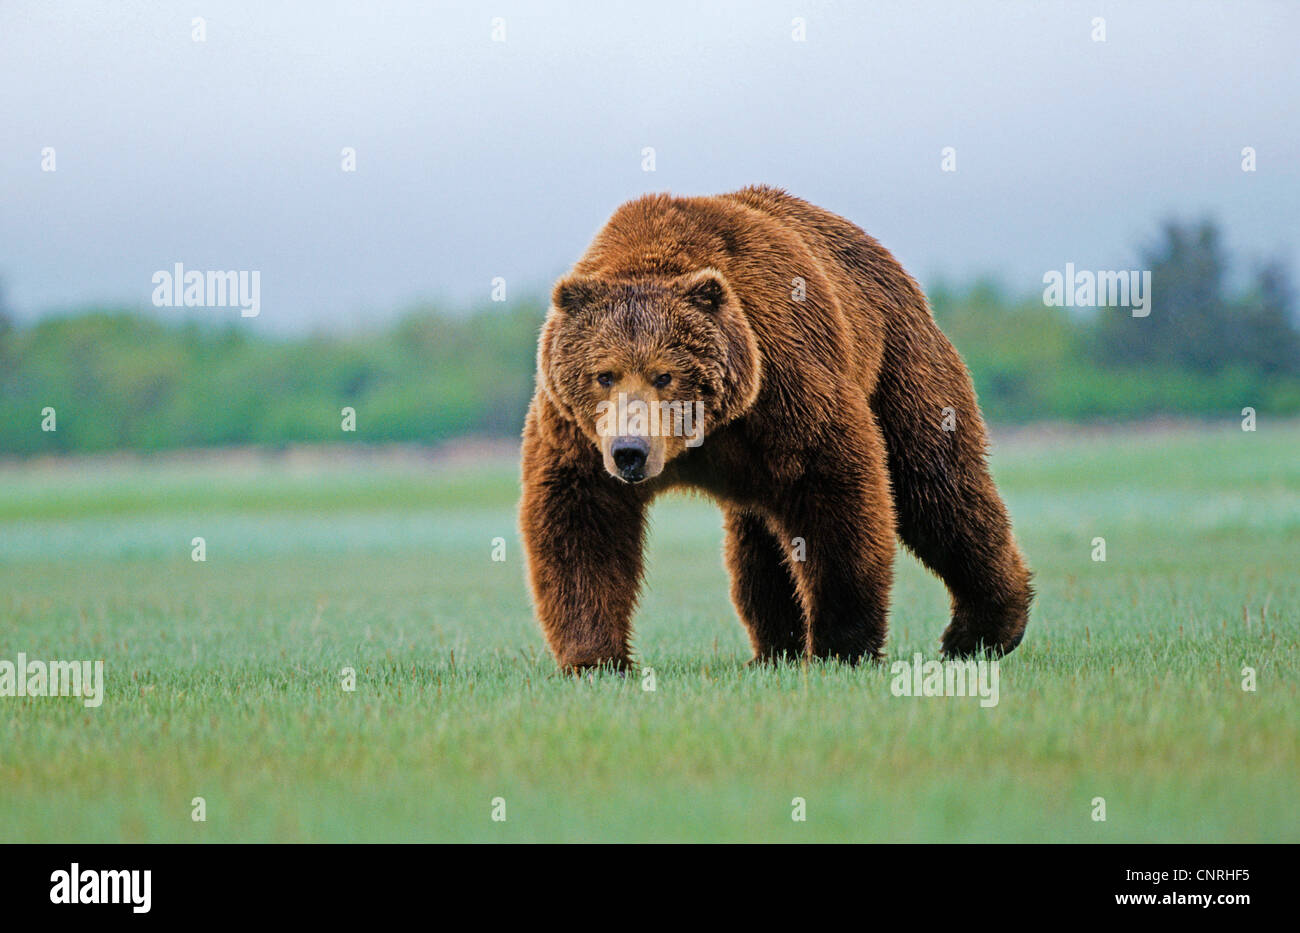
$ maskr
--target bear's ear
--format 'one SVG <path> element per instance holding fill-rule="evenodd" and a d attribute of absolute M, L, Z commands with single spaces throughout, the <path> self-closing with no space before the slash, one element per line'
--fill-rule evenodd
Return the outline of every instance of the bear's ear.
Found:
<path fill-rule="evenodd" d="M 702 269 L 676 280 L 676 285 L 680 293 L 687 302 L 702 311 L 712 314 L 717 312 L 726 303 L 729 291 L 726 280 L 718 270 L 710 267 Z"/>
<path fill-rule="evenodd" d="M 556 282 L 552 296 L 552 306 L 562 313 L 572 314 L 594 303 L 601 292 L 601 281 L 593 276 L 569 275 Z"/>

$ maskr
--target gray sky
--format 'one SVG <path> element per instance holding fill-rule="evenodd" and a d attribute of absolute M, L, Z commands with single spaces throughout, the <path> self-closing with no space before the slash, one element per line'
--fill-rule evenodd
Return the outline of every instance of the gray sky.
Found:
<path fill-rule="evenodd" d="M 1300 4 L 1260 2 L 1174 4 L 1082 3 L 401 3 L 6 3 L 0 7 L 0 265 L 10 305 L 23 317 L 99 302 L 148 307 L 154 273 L 181 261 L 189 269 L 260 270 L 262 311 L 245 326 L 275 330 L 370 326 L 423 299 L 461 308 L 487 300 L 493 276 L 505 276 L 511 295 L 544 294 L 616 205 L 647 190 L 699 195 L 769 182 L 842 214 L 880 238 L 922 282 L 992 272 L 1016 292 L 1039 290 L 1047 269 L 1128 269 L 1162 216 L 1213 214 L 1225 224 L 1229 244 L 1245 256 L 1283 255 L 1300 274 Z M 1257 149 L 1258 171 L 1240 171 L 1244 146 Z M 956 147 L 957 172 L 939 169 L 945 146 Z M 357 150 L 356 173 L 339 168 L 345 145 Z M 191 40 L 193 16 L 206 18 L 206 42 Z M 44 147 L 55 147 L 57 171 L 40 170 Z M 1091 41 L 1094 16 L 1105 17 L 1106 42 Z M 791 40 L 793 18 L 806 20 L 806 42 Z M 506 42 L 491 41 L 495 16 L 505 18 Z M 641 151 L 656 150 L 656 172 L 643 172 Z M 237 309 L 204 314 L 238 320 Z"/>

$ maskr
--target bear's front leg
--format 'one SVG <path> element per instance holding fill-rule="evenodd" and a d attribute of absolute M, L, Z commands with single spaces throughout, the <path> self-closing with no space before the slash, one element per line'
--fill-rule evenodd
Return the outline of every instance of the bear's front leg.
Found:
<path fill-rule="evenodd" d="M 552 448 L 538 438 L 526 436 L 520 521 L 535 609 L 550 648 L 562 668 L 570 672 L 608 664 L 622 670 L 630 664 L 628 641 L 632 616 L 641 579 L 644 532 L 644 505 L 637 493 L 604 472 L 598 457 L 584 458 Z"/>
<path fill-rule="evenodd" d="M 776 520 L 788 543 L 802 538 L 803 549 L 790 563 L 807 621 L 808 655 L 854 663 L 861 659 L 880 660 L 887 634 L 887 616 L 894 550 L 894 511 L 888 485 L 883 441 L 870 422 L 861 429 L 839 432 L 826 446 L 812 454 L 804 473 L 778 501 Z"/>

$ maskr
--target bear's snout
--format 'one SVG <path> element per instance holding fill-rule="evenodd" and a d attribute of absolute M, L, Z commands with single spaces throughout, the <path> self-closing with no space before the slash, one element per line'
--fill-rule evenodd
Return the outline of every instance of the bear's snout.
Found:
<path fill-rule="evenodd" d="M 645 468 L 650 447 L 647 439 L 635 436 L 625 436 L 614 439 L 611 444 L 610 453 L 621 479 L 630 482 L 638 482 L 645 478 Z"/>

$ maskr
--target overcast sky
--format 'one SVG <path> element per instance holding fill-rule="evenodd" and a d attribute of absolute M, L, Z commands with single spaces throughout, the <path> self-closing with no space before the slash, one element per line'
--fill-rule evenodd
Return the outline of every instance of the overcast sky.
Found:
<path fill-rule="evenodd" d="M 0 8 L 0 269 L 9 305 L 23 318 L 99 303 L 149 307 L 153 272 L 173 267 L 261 271 L 261 313 L 246 326 L 274 330 L 370 326 L 422 300 L 463 308 L 488 300 L 493 276 L 505 277 L 510 297 L 545 293 L 618 203 L 644 192 L 713 193 L 756 183 L 775 184 L 847 217 L 880 239 L 922 282 L 992 273 L 1015 291 L 1038 291 L 1047 269 L 1128 269 L 1163 216 L 1217 216 L 1230 245 L 1246 257 L 1282 255 L 1300 272 L 1300 3 L 817 3 L 262 3 L 4 3 Z M 1257 150 L 1257 172 L 1242 172 L 1242 148 Z M 341 171 L 343 147 L 356 149 L 356 172 Z M 941 171 L 942 150 L 956 148 L 956 172 Z M 41 171 L 44 148 L 55 150 L 56 171 Z M 206 21 L 206 42 L 192 40 L 195 16 Z M 505 42 L 493 41 L 493 17 L 505 20 Z M 643 171 L 643 148 L 655 149 L 655 172 Z M 792 39 L 796 16 L 806 22 L 806 42 Z M 1105 19 L 1105 42 L 1092 41 L 1097 16 Z M 238 320 L 238 310 L 204 312 Z"/>

